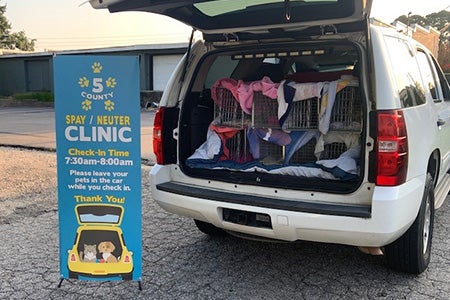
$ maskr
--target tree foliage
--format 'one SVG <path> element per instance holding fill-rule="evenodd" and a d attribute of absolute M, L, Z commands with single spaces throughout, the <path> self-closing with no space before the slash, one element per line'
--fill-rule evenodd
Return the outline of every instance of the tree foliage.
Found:
<path fill-rule="evenodd" d="M 6 49 L 30 51 L 34 51 L 34 49 L 36 39 L 28 39 L 24 31 L 16 32 L 11 32 L 11 25 L 5 15 L 6 9 L 6 5 L 0 5 L 0 48 Z"/>
<path fill-rule="evenodd" d="M 446 27 L 447 23 L 450 23 L 450 12 L 443 9 L 442 11 L 429 14 L 425 16 L 415 15 L 410 15 L 409 18 L 405 15 L 400 16 L 395 20 L 401 22 L 405 24 L 417 24 L 423 27 L 431 26 L 440 31 Z M 448 28 L 444 31 L 450 31 Z"/>
<path fill-rule="evenodd" d="M 399 21 L 407 25 L 410 24 L 417 24 L 424 27 L 427 26 L 427 18 L 419 15 L 411 15 L 408 19 L 408 16 L 404 15 L 397 17 L 396 21 Z"/>

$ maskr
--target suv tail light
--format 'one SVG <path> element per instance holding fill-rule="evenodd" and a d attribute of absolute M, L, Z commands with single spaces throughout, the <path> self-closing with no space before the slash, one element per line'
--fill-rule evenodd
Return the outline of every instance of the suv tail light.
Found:
<path fill-rule="evenodd" d="M 153 131 L 153 150 L 156 157 L 156 162 L 159 164 L 164 164 L 164 158 L 163 137 L 163 131 L 164 115 L 165 109 L 164 107 L 160 107 L 157 111 L 155 115 Z"/>
<path fill-rule="evenodd" d="M 399 110 L 395 110 L 391 111 L 382 111 L 378 113 L 377 151 L 377 165 L 376 184 L 382 186 L 394 186 L 402 184 L 406 181 L 408 153 L 408 144 L 405 120 L 404 119 L 403 112 Z"/>

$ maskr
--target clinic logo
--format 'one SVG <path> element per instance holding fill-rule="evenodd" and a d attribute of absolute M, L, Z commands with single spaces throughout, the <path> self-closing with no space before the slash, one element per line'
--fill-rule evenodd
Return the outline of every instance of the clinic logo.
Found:
<path fill-rule="evenodd" d="M 100 105 L 96 103 L 101 103 L 103 109 L 110 112 L 115 109 L 114 96 L 114 89 L 118 83 L 115 77 L 105 75 L 107 76 L 102 77 L 104 68 L 100 62 L 93 62 L 90 67 L 91 71 L 90 70 L 91 76 L 87 75 L 79 77 L 78 84 L 81 89 L 81 93 L 80 94 L 82 98 L 81 105 L 81 109 L 85 111 L 89 111 L 95 106 Z"/>
<path fill-rule="evenodd" d="M 98 62 L 94 62 L 91 67 L 94 74 L 99 74 L 102 70 L 103 69 L 102 65 Z"/>

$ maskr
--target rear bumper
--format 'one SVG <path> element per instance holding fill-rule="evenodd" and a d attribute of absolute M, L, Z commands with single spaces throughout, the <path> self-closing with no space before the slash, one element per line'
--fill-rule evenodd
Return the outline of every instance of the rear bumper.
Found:
<path fill-rule="evenodd" d="M 68 262 L 68 270 L 75 273 L 79 275 L 93 277 L 114 276 L 118 276 L 122 274 L 127 274 L 133 271 L 133 266 L 132 262 L 125 264 L 121 262 L 115 263 L 97 263 L 75 262 Z"/>
<path fill-rule="evenodd" d="M 372 206 L 367 206 L 332 204 L 320 204 L 303 201 L 288 201 L 281 199 L 255 196 L 211 189 L 178 183 L 171 178 L 169 167 L 156 165 L 151 172 L 151 185 L 153 198 L 163 208 L 172 213 L 207 222 L 224 229 L 262 237 L 289 241 L 302 240 L 343 244 L 359 246 L 376 247 L 383 246 L 395 240 L 405 232 L 415 219 L 422 199 L 425 177 L 415 178 L 398 187 L 376 187 L 372 195 Z M 271 217 L 272 228 L 262 228 L 236 224 L 223 220 L 223 208 L 267 214 Z"/>

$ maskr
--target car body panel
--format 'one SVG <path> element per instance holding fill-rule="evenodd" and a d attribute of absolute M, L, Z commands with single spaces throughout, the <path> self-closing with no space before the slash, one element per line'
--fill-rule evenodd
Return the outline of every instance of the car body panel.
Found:
<path fill-rule="evenodd" d="M 390 243 L 406 231 L 414 220 L 421 202 L 423 190 L 423 177 L 416 178 L 398 187 L 375 187 L 372 195 L 371 218 L 363 218 L 307 213 L 283 210 L 278 210 L 252 206 L 221 202 L 205 199 L 200 195 L 196 197 L 188 197 L 162 191 L 157 188 L 158 183 L 177 178 L 170 172 L 171 166 L 156 165 L 150 172 L 153 196 L 160 206 L 173 213 L 210 223 L 218 227 L 233 231 L 242 232 L 247 234 L 288 241 L 303 240 L 337 243 L 358 246 L 378 247 Z M 221 213 L 224 208 L 242 210 L 267 214 L 271 216 L 273 229 L 257 228 L 223 221 Z M 250 194 L 246 192 L 242 194 Z"/>
<path fill-rule="evenodd" d="M 279 29 L 294 30 L 315 26 L 335 25 L 346 23 L 359 22 L 366 19 L 371 11 L 372 0 L 293 1 L 271 0 L 256 0 L 252 1 L 242 0 L 228 1 L 224 0 L 206 1 L 155 0 L 151 1 L 99 0 L 89 0 L 90 4 L 97 9 L 107 8 L 110 12 L 131 11 L 145 11 L 165 15 L 180 21 L 207 34 L 222 33 L 231 33 Z"/>

